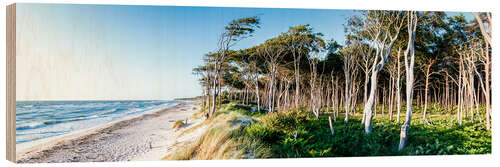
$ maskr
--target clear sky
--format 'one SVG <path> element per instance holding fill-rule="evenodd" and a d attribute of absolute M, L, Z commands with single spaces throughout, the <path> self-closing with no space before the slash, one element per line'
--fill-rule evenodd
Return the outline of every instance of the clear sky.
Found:
<path fill-rule="evenodd" d="M 343 24 L 346 18 L 356 13 L 352 10 L 327 10 L 252 8 L 185 7 L 163 6 L 88 5 L 46 4 L 17 4 L 17 25 L 16 100 L 148 100 L 152 99 L 163 100 L 179 97 L 193 97 L 201 94 L 201 88 L 197 77 L 192 74 L 192 69 L 201 64 L 203 55 L 216 50 L 216 42 L 225 25 L 234 19 L 251 16 L 258 16 L 261 20 L 261 28 L 256 31 L 253 37 L 241 41 L 234 49 L 244 48 L 259 44 L 266 40 L 288 30 L 289 27 L 304 24 L 310 24 L 316 32 L 324 33 L 324 39 L 334 39 L 343 44 L 344 40 Z"/>

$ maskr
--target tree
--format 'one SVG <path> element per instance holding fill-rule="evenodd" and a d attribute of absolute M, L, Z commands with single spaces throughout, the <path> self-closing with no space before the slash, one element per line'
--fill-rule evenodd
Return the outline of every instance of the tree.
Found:
<path fill-rule="evenodd" d="M 478 71 L 476 64 L 481 58 L 482 56 L 481 54 L 483 46 L 481 40 L 476 38 L 477 39 L 472 39 L 467 42 L 469 43 L 464 43 L 461 48 L 466 48 L 461 50 L 456 50 L 459 55 L 462 63 L 463 69 L 462 75 L 463 79 L 462 79 L 466 95 L 464 98 L 464 100 L 466 96 L 468 98 L 469 110 L 471 113 L 471 122 L 474 122 L 474 106 L 476 106 L 476 112 L 478 117 L 480 121 L 482 121 L 479 112 L 479 103 L 475 93 L 476 91 L 474 87 L 475 79 L 475 73 L 479 79 L 479 85 L 483 85 L 482 76 Z"/>
<path fill-rule="evenodd" d="M 334 120 L 335 122 L 338 115 L 338 111 L 340 110 L 340 99 L 339 95 L 341 87 L 339 83 L 340 78 L 344 72 L 343 67 L 343 56 L 340 50 L 344 47 L 333 40 L 330 40 L 326 48 L 327 52 L 327 55 L 325 61 L 326 65 L 325 66 L 325 71 L 330 73 L 331 89 L 331 95 L 330 99 L 332 103 L 333 112 Z"/>
<path fill-rule="evenodd" d="M 373 45 L 375 46 L 376 52 L 371 71 L 370 86 L 370 94 L 367 101 L 364 106 L 365 128 L 365 133 L 369 135 L 372 131 L 372 121 L 375 96 L 377 85 L 377 75 L 381 70 L 388 59 L 388 57 L 395 42 L 398 37 L 400 30 L 403 25 L 403 18 L 401 12 L 395 11 L 368 11 L 364 12 L 365 19 L 364 26 L 372 40 Z"/>
<path fill-rule="evenodd" d="M 387 71 L 389 74 L 389 120 L 392 121 L 393 119 L 393 111 L 394 103 L 396 103 L 397 107 L 397 121 L 399 121 L 400 107 L 400 83 L 399 85 L 400 79 L 400 68 L 399 70 L 400 63 L 401 47 L 399 47 L 397 54 L 391 54 L 392 58 L 388 65 Z"/>
<path fill-rule="evenodd" d="M 490 75 L 490 71 L 491 63 L 490 52 L 489 48 L 491 48 L 491 32 L 492 28 L 491 21 L 491 14 L 488 12 L 479 14 L 476 12 L 471 13 L 473 14 L 479 27 L 485 43 L 486 48 L 484 52 L 482 52 L 484 56 L 481 56 L 483 60 L 483 64 L 485 68 L 485 83 L 480 85 L 484 85 L 483 88 L 483 93 L 485 94 L 486 102 L 486 128 L 489 132 L 491 125 L 490 121 L 491 111 L 491 104 Z"/>
<path fill-rule="evenodd" d="M 246 87 L 248 87 L 249 90 L 254 89 L 255 96 L 255 100 L 257 104 L 257 111 L 261 111 L 260 83 L 259 81 L 262 70 L 263 59 L 257 51 L 258 47 L 253 47 L 242 50 L 241 52 L 235 59 L 235 65 L 239 67 L 243 73 L 245 73 L 242 77 L 244 78 Z"/>
<path fill-rule="evenodd" d="M 417 12 L 415 11 L 410 11 L 407 16 L 408 36 L 408 45 L 406 51 L 405 49 L 404 57 L 406 72 L 406 112 L 405 121 L 401 128 L 400 139 L 398 150 L 402 150 L 405 146 L 408 139 L 408 134 L 410 129 L 411 121 L 412 110 L 413 94 L 413 86 L 414 76 L 413 72 L 414 66 L 415 51 L 414 44 L 415 38 L 418 19 Z M 408 54 L 411 57 L 408 60 Z"/>
<path fill-rule="evenodd" d="M 448 27 L 445 36 L 445 38 L 451 45 L 450 49 L 454 51 L 450 56 L 446 57 L 447 62 L 445 65 L 449 64 L 445 73 L 450 80 L 456 85 L 453 88 L 454 94 L 450 99 L 452 100 L 452 104 L 457 106 L 456 118 L 461 125 L 464 98 L 463 94 L 464 90 L 463 78 L 464 74 L 464 61 L 463 57 L 456 50 L 462 50 L 463 43 L 469 42 L 470 38 L 470 32 L 467 31 L 467 24 L 468 24 L 463 15 L 459 15 L 448 18 Z"/>
<path fill-rule="evenodd" d="M 251 72 L 252 70 L 253 78 L 253 84 L 255 88 L 256 99 L 257 103 L 257 111 L 260 111 L 261 109 L 260 91 L 259 88 L 259 69 L 257 64 L 259 59 L 258 54 L 254 54 L 250 56 L 250 60 L 249 63 Z"/>
<path fill-rule="evenodd" d="M 275 105 L 276 77 L 276 71 L 278 68 L 281 59 L 284 55 L 286 48 L 278 39 L 273 39 L 266 41 L 259 50 L 259 52 L 264 57 L 266 64 L 268 68 L 269 76 L 269 87 L 268 98 L 269 112 L 273 112 L 274 110 Z"/>
<path fill-rule="evenodd" d="M 256 28 L 259 28 L 259 19 L 254 16 L 252 17 L 243 18 L 234 20 L 225 27 L 225 31 L 220 35 L 218 43 L 218 50 L 212 60 L 214 68 L 214 73 L 212 83 L 213 81 L 212 92 L 212 107 L 208 116 L 212 116 L 216 110 L 216 104 L 217 98 L 220 92 L 220 75 L 222 63 L 225 61 L 227 54 L 230 48 L 236 44 L 236 42 L 250 35 L 254 32 Z"/>
<path fill-rule="evenodd" d="M 351 109 L 351 104 L 353 100 L 353 96 L 355 91 L 355 86 L 358 67 L 357 69 L 357 58 L 360 47 L 355 47 L 361 45 L 352 45 L 348 44 L 342 51 L 344 65 L 345 87 L 344 95 L 345 99 L 345 117 L 344 122 L 348 122 L 349 118 L 349 114 Z"/>
<path fill-rule="evenodd" d="M 293 57 L 293 64 L 295 83 L 295 95 L 294 100 L 295 108 L 299 108 L 300 86 L 300 76 L 301 58 L 305 55 L 307 56 L 309 52 L 314 51 L 318 48 L 314 45 L 324 46 L 325 44 L 321 38 L 322 34 L 320 33 L 315 33 L 310 25 L 306 24 L 307 25 L 299 25 L 294 27 L 290 27 L 289 31 L 282 34 L 281 37 L 286 43 L 287 48 L 291 53 Z"/>
<path fill-rule="evenodd" d="M 207 68 L 207 66 L 199 66 L 193 69 L 193 74 L 196 75 L 201 76 L 200 83 L 204 88 L 203 91 L 204 96 L 202 104 L 203 108 L 204 108 L 208 109 L 210 104 L 210 86 L 209 75 L 209 71 Z"/>
<path fill-rule="evenodd" d="M 363 103 L 367 103 L 368 91 L 368 84 L 370 80 L 371 68 L 369 68 L 373 65 L 375 56 L 373 53 L 375 49 L 370 45 L 371 43 L 369 29 L 366 28 L 362 18 L 359 16 L 353 16 L 347 20 L 347 24 L 345 27 L 345 32 L 347 33 L 346 38 L 349 40 L 353 40 L 356 44 L 359 50 L 360 54 L 360 59 L 357 64 L 359 65 L 361 70 L 364 74 L 363 99 Z M 363 111 L 363 115 L 362 119 L 361 124 L 365 124 L 365 111 Z"/>
<path fill-rule="evenodd" d="M 396 83 L 396 87 L 397 109 L 397 121 L 399 124 L 400 118 L 401 100 L 401 94 L 400 77 L 401 79 L 400 67 L 401 47 L 399 47 L 397 55 L 397 74 Z"/>
<path fill-rule="evenodd" d="M 429 93 L 429 83 L 431 76 L 437 74 L 441 73 L 441 69 L 436 69 L 444 66 L 444 57 L 447 53 L 446 52 L 449 47 L 449 42 L 445 41 L 444 34 L 445 33 L 441 33 L 447 29 L 447 25 L 444 21 L 446 15 L 442 12 L 425 12 L 420 16 L 420 20 L 419 28 L 416 33 L 415 46 L 415 50 L 417 50 L 419 55 L 418 54 L 420 68 L 424 75 L 425 80 L 424 89 L 424 105 L 423 118 L 426 122 L 426 115 L 430 98 Z M 437 68 L 432 68 L 435 66 Z"/>
<path fill-rule="evenodd" d="M 318 78 L 318 67 L 317 67 L 319 60 L 320 57 L 319 56 L 317 53 L 313 53 L 308 59 L 309 60 L 310 74 L 310 81 L 309 79 L 310 87 L 310 96 L 311 110 L 318 120 L 319 116 L 319 112 L 318 97 L 319 99 L 318 90 L 318 86 L 317 82 Z"/>

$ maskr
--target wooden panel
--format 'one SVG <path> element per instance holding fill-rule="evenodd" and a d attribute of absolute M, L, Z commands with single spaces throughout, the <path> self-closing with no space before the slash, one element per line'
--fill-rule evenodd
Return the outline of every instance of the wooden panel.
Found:
<path fill-rule="evenodd" d="M 12 4 L 7 6 L 6 15 L 7 26 L 6 28 L 7 32 L 6 36 L 7 36 L 6 46 L 7 56 L 7 70 L 6 68 L 7 74 L 6 73 L 7 78 L 6 85 L 7 85 L 6 96 L 7 101 L 6 108 L 7 117 L 6 134 L 7 137 L 6 142 L 6 159 L 15 163 L 16 159 L 16 141 L 15 137 L 16 105 L 16 49 L 16 4 Z"/>

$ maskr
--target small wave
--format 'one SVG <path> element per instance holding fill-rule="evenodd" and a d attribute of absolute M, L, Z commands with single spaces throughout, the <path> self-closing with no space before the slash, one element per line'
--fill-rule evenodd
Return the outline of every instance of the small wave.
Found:
<path fill-rule="evenodd" d="M 76 118 L 78 119 L 74 119 L 56 120 L 49 120 L 41 122 L 31 123 L 30 123 L 27 125 L 22 125 L 18 127 L 16 127 L 16 130 L 25 130 L 41 128 L 46 126 L 58 124 L 63 123 L 76 121 L 83 120 L 81 117 L 80 119 Z M 93 118 L 94 118 L 98 115 L 94 115 L 90 117 Z"/>
<path fill-rule="evenodd" d="M 65 122 L 67 121 L 59 120 L 48 120 L 50 121 L 45 121 L 44 124 L 47 125 L 51 125 L 60 123 Z"/>
<path fill-rule="evenodd" d="M 27 125 L 16 127 L 16 130 L 20 130 L 33 129 L 41 127 L 45 125 L 42 121 L 42 123 L 38 122 L 34 123 L 30 123 Z"/>
<path fill-rule="evenodd" d="M 16 116 L 19 116 L 33 114 L 37 114 L 32 111 L 28 110 L 25 111 L 17 112 L 16 111 Z"/>
<path fill-rule="evenodd" d="M 104 115 L 109 114 L 111 114 L 117 111 L 121 110 L 122 109 L 114 108 L 103 112 Z"/>

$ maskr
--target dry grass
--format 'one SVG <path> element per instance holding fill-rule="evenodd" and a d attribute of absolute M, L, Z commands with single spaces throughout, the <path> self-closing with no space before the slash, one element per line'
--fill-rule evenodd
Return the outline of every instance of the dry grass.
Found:
<path fill-rule="evenodd" d="M 208 124 L 208 123 L 209 122 L 206 121 L 202 122 L 187 129 L 181 132 L 181 133 L 176 137 L 179 138 L 183 136 L 200 128 L 201 127 L 202 127 Z"/>
<path fill-rule="evenodd" d="M 199 111 L 193 114 L 193 115 L 195 118 L 199 118 L 204 117 L 205 112 L 207 109 L 201 106 L 201 102 L 199 105 L 200 107 Z M 196 107 L 193 107 L 194 110 Z"/>
<path fill-rule="evenodd" d="M 225 129 L 223 125 L 221 125 L 212 128 L 201 136 L 194 144 L 188 146 L 182 150 L 174 154 L 167 159 L 177 160 L 202 159 L 230 159 L 241 158 L 241 153 L 235 149 L 235 143 L 232 139 L 230 130 Z"/>
<path fill-rule="evenodd" d="M 237 112 L 231 112 L 232 108 L 231 103 L 222 108 L 221 108 L 217 115 L 209 119 L 198 125 L 186 130 L 178 136 L 180 136 L 191 131 L 193 131 L 202 126 L 208 126 L 208 130 L 194 143 L 179 148 L 173 153 L 163 158 L 165 160 L 188 160 L 193 159 L 197 160 L 218 159 L 236 159 L 261 157 L 270 151 L 264 149 L 268 148 L 260 146 L 258 142 L 253 141 L 242 134 L 243 127 L 237 120 L 241 118 L 248 118 L 250 117 Z"/>
<path fill-rule="evenodd" d="M 179 120 L 175 122 L 173 126 L 173 129 L 177 130 L 184 126 L 185 124 L 183 120 Z"/>
<path fill-rule="evenodd" d="M 182 132 L 176 137 L 179 138 L 185 135 L 186 134 L 194 131 L 201 127 L 202 127 L 208 124 L 211 121 L 203 121 L 202 123 L 198 124 L 187 129 Z M 203 117 L 203 113 L 204 114 L 206 109 L 202 107 L 200 107 L 199 111 L 193 114 L 193 117 L 198 118 Z M 201 106 L 201 102 L 200 104 L 197 105 Z"/>
<path fill-rule="evenodd" d="M 184 147 L 180 149 L 166 159 L 178 160 L 201 159 L 228 159 L 241 158 L 236 154 L 232 154 L 236 152 L 234 148 L 234 142 L 231 137 L 231 133 L 234 129 L 240 127 L 230 127 L 230 117 L 222 116 L 216 117 L 218 118 L 208 120 L 201 124 L 209 124 L 209 129 L 194 143 L 190 145 Z M 198 127 L 192 127 L 184 132 L 182 133 L 187 133 L 186 131 L 193 131 Z"/>

